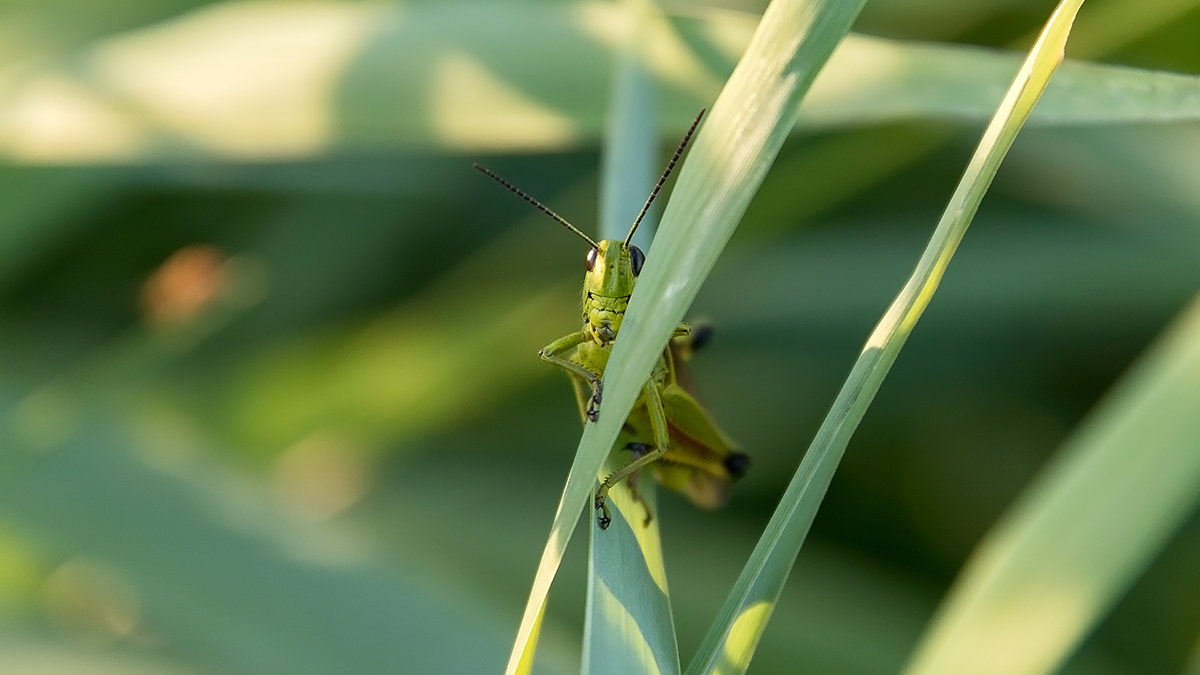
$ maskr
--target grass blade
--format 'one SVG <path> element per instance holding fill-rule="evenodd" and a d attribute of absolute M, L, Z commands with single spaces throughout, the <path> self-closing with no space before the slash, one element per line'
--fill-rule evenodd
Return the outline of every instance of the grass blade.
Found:
<path fill-rule="evenodd" d="M 594 517 L 590 522 L 587 599 L 581 672 L 585 675 L 635 675 L 679 675 L 680 666 L 661 548 L 657 519 L 644 528 L 642 511 L 624 482 L 609 494 L 613 520 L 606 532 L 599 529 Z M 623 240 L 657 177 L 658 150 L 654 84 L 645 67 L 643 51 L 648 21 L 660 19 L 649 0 L 627 0 L 628 32 L 618 53 L 602 163 L 600 227 L 601 239 Z M 655 227 L 652 214 L 647 214 L 635 235 L 634 242 L 645 250 L 652 239 Z M 654 480 L 641 480 L 641 494 L 654 505 Z M 611 461 L 596 479 L 601 480 L 620 467 Z M 626 461 L 629 455 L 617 455 L 617 461 Z"/>
<path fill-rule="evenodd" d="M 587 504 L 598 473 L 652 366 L 719 255 L 795 121 L 798 102 L 863 5 L 863 0 L 775 0 L 768 8 L 748 50 L 718 98 L 685 163 L 642 274 L 605 373 L 605 398 L 599 421 L 585 428 L 540 563 L 506 672 L 512 674 L 527 666 L 528 644 L 583 504 Z"/>
<path fill-rule="evenodd" d="M 1193 413 L 1200 398 L 1200 303 L 1198 299 L 1093 413 L 1009 513 L 979 547 L 952 590 L 906 671 L 907 675 L 971 672 L 1032 675 L 1054 671 L 1146 566 L 1200 500 L 1200 419 Z"/>
<path fill-rule="evenodd" d="M 842 128 L 917 119 L 984 120 L 999 104 L 999 93 L 1023 61 L 1018 52 L 965 45 L 908 42 L 853 34 L 834 55 L 803 105 L 798 125 L 805 129 Z M 1200 113 L 1200 78 L 1193 75 L 1071 60 L 1064 61 L 1027 124 L 1043 127 L 1196 120 Z"/>
<path fill-rule="evenodd" d="M 600 530 L 593 518 L 590 527 L 591 553 L 588 572 L 588 605 L 585 626 L 582 674 L 587 675 L 632 675 L 644 673 L 648 675 L 677 675 L 681 672 L 662 554 L 658 519 L 643 527 L 643 507 L 634 500 L 628 488 L 623 483 L 610 493 L 611 523 L 607 530 Z M 656 508 L 653 490 L 654 481 L 648 476 L 643 476 L 640 493 Z M 610 465 L 600 474 L 601 478 L 620 466 Z"/>
<path fill-rule="evenodd" d="M 254 487 L 232 472 L 218 469 L 202 459 L 172 453 L 202 441 L 169 425 L 149 434 L 126 416 L 106 416 L 113 402 L 89 396 L 80 401 L 77 433 L 50 452 L 23 444 L 9 424 L 0 428 L 0 439 L 11 452 L 0 453 L 0 517 L 6 525 L 33 535 L 52 561 L 81 557 L 103 561 L 128 578 L 156 633 L 208 669 L 232 673 L 286 673 L 300 675 L 400 672 L 443 673 L 447 654 L 452 653 L 461 672 L 487 672 L 501 661 L 507 637 L 499 620 L 488 621 L 486 605 L 465 606 L 417 571 L 364 554 L 348 538 L 290 518 L 273 504 L 271 492 Z M 323 559 L 305 559 L 298 550 L 322 551 Z M 4 669 L 0 663 L 0 672 L 30 672 L 30 668 Z M 144 460 L 149 456 L 162 458 L 160 465 Z"/>
<path fill-rule="evenodd" d="M 645 66 L 643 46 L 652 12 L 650 0 L 630 0 L 622 4 L 628 9 L 629 28 L 625 43 L 616 53 L 613 85 L 602 158 L 600 219 L 600 239 L 624 239 L 641 206 L 657 178 L 658 136 L 654 82 Z M 634 243 L 644 250 L 648 248 L 655 230 L 653 214 L 647 214 L 634 239 Z"/>
<path fill-rule="evenodd" d="M 14 118 L 14 131 L 0 142 L 0 157 L 51 164 L 153 164 L 217 159 L 273 161 L 382 147 L 480 151 L 541 151 L 592 144 L 600 138 L 622 10 L 619 3 L 454 2 L 450 3 L 259 3 L 219 3 L 173 15 L 170 6 L 97 24 L 66 38 L 20 40 L 10 45 L 13 62 L 39 63 L 0 105 L 0 114 Z M 1019 63 L 1013 52 L 857 37 L 843 45 L 815 85 L 799 121 L 802 128 L 862 126 L 893 120 L 927 118 L 985 120 Z M 1031 123 L 1064 124 L 1200 118 L 1200 80 L 1193 76 L 1090 64 L 1068 64 Z M 647 38 L 648 64 L 662 91 L 659 121 L 664 129 L 682 130 L 736 62 L 754 26 L 754 17 L 709 11 L 696 18 L 682 41 L 676 31 L 656 25 Z M 64 121 L 45 134 L 18 113 L 43 88 L 65 82 L 79 95 L 48 106 Z M 222 94 L 205 106 L 190 105 L 175 89 L 180 81 L 211 81 Z M 239 52 L 220 48 L 240 36 L 257 36 L 252 46 L 277 54 L 276 60 L 240 63 Z M 33 2 L 39 25 L 57 25 L 64 17 Z"/>
<path fill-rule="evenodd" d="M 747 564 L 687 673 L 741 673 L 746 669 L 846 445 L 915 324 L 926 307 L 1008 148 L 1061 60 L 1072 21 L 1082 0 L 1065 0 L 1055 12 L 1025 62 L 988 127 L 912 276 L 872 333 Z"/>

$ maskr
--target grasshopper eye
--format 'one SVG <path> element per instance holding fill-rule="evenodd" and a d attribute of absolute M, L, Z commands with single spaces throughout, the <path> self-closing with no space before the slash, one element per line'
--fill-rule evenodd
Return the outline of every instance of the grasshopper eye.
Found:
<path fill-rule="evenodd" d="M 634 276 L 640 275 L 640 272 L 644 263 L 645 257 L 642 251 L 636 246 L 630 246 L 632 269 Z"/>
<path fill-rule="evenodd" d="M 588 251 L 585 260 L 585 267 L 588 272 L 593 271 L 598 254 L 598 249 L 594 247 Z"/>

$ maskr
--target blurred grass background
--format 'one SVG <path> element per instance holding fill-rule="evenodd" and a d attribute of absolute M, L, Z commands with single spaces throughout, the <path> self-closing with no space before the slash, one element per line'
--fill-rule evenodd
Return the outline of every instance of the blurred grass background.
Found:
<path fill-rule="evenodd" d="M 567 380 L 537 360 L 536 350 L 575 326 L 582 255 L 576 239 L 471 170 L 472 160 L 490 165 L 587 231 L 596 231 L 598 160 L 615 18 L 604 3 L 69 1 L 0 5 L 0 443 L 0 673 L 479 673 L 502 667 L 580 427 Z M 939 292 L 850 446 L 750 672 L 895 673 L 972 547 L 1096 401 L 1200 287 L 1200 127 L 1193 123 L 1028 128 L 1016 142 Z M 699 512 L 672 493 L 658 499 L 681 654 L 693 653 L 871 327 L 911 269 L 983 125 L 947 108 L 943 114 L 823 121 L 817 109 L 785 148 L 691 314 L 714 321 L 718 338 L 692 365 L 714 414 L 756 461 L 723 512 Z M 1178 673 L 1200 668 L 1200 521 L 1193 517 L 1067 666 L 1066 673 Z M 668 144 L 717 90 L 763 2 L 670 2 L 660 70 L 660 127 Z M 1200 73 L 1200 2 L 1097 0 L 1082 11 L 1067 55 L 1150 69 Z M 878 38 L 1026 48 L 1054 4 L 1040 0 L 871 0 L 855 30 Z M 540 641 L 544 673 L 575 671 L 583 618 L 583 553 L 570 551 Z"/>

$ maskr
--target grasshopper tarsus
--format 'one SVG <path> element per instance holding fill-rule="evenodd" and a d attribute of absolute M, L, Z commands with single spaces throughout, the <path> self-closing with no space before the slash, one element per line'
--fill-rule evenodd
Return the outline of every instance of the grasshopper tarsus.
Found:
<path fill-rule="evenodd" d="M 606 503 L 607 485 L 607 479 L 597 491 L 594 500 L 594 508 L 602 512 L 597 519 L 597 523 L 601 530 L 606 530 L 611 523 L 611 515 Z"/>
<path fill-rule="evenodd" d="M 603 512 L 598 517 L 599 528 L 605 531 L 611 522 L 610 513 L 606 502 L 608 491 L 616 486 L 619 481 L 613 482 L 614 473 L 607 476 L 596 491 L 594 502 L 594 508 Z M 648 527 L 654 518 L 650 504 L 640 493 L 637 482 L 639 475 L 638 470 L 623 478 L 628 486 L 633 500 L 641 505 L 646 515 L 643 521 L 643 527 Z M 652 446 L 634 442 L 626 445 L 625 449 L 632 451 L 635 459 L 649 452 Z"/>
<path fill-rule="evenodd" d="M 590 421 L 594 422 L 598 421 L 599 413 L 599 409 L 602 399 L 602 382 L 598 379 L 592 383 L 592 395 L 586 411 L 586 415 Z"/>

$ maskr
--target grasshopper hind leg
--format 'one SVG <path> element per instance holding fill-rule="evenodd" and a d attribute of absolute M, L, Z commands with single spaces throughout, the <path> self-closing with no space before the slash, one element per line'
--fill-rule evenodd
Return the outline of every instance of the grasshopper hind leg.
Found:
<path fill-rule="evenodd" d="M 602 511 L 597 520 L 600 530 L 605 530 L 611 523 L 611 514 L 607 505 L 607 494 L 611 486 L 615 486 L 622 479 L 612 480 L 616 474 L 608 476 L 597 492 L 594 501 L 594 509 Z M 640 492 L 638 485 L 638 480 L 640 476 L 640 469 L 633 469 L 623 479 L 626 483 L 635 502 L 641 505 L 645 513 L 643 526 L 649 526 L 653 519 L 653 514 L 650 504 Z M 624 447 L 632 453 L 630 464 L 648 454 L 653 450 L 652 446 L 636 442 L 631 442 Z"/>
<path fill-rule="evenodd" d="M 692 325 L 682 324 L 677 328 L 673 338 L 674 348 L 685 361 L 690 360 L 694 353 L 704 348 L 710 343 L 715 333 L 714 324 L 704 321 Z"/>
<path fill-rule="evenodd" d="M 606 478 L 595 493 L 594 508 L 602 512 L 600 517 L 601 529 L 606 528 L 610 519 L 605 499 L 609 490 L 647 465 L 651 464 L 662 456 L 670 442 L 667 422 L 660 390 L 661 383 L 651 379 L 643 388 L 646 406 L 655 442 L 653 446 L 641 443 L 632 444 L 628 447 L 635 454 L 627 464 Z M 644 505 L 646 501 L 639 499 Z"/>
<path fill-rule="evenodd" d="M 640 471 L 634 471 L 627 477 L 627 483 L 634 501 L 641 505 L 644 511 L 645 515 L 643 522 L 643 527 L 649 526 L 653 519 L 653 513 L 650 504 L 640 492 L 638 482 L 640 475 Z M 645 444 L 635 442 L 631 442 L 624 447 L 632 453 L 632 459 L 637 459 L 650 452 L 651 447 Z"/>

